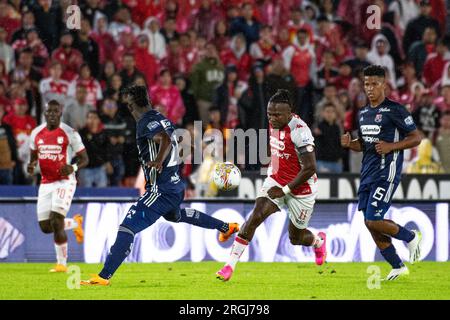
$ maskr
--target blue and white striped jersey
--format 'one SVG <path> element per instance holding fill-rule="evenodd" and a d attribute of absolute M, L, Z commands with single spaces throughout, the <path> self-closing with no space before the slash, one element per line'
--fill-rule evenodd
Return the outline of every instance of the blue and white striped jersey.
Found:
<path fill-rule="evenodd" d="M 377 141 L 396 142 L 404 139 L 407 134 L 415 130 L 416 126 L 411 115 L 404 106 L 386 98 L 379 106 L 375 107 L 368 105 L 361 109 L 358 116 L 359 128 L 359 137 L 363 142 L 363 156 L 361 172 L 360 185 L 369 184 L 376 181 L 387 181 L 395 184 L 400 182 L 401 173 L 403 161 L 403 151 L 394 151 L 385 155 L 379 155 L 376 151 L 375 146 Z"/>
<path fill-rule="evenodd" d="M 141 119 L 137 122 L 136 137 L 139 154 L 139 160 L 143 169 L 146 181 L 146 189 L 154 193 L 179 192 L 183 191 L 185 186 L 179 175 L 179 158 L 177 141 L 174 133 L 175 129 L 174 125 L 160 113 L 154 110 L 150 110 L 143 115 Z M 171 137 L 172 145 L 170 154 L 166 158 L 163 163 L 162 173 L 158 173 L 155 168 L 150 168 L 145 165 L 147 162 L 155 160 L 159 149 L 159 144 L 152 140 L 155 135 L 164 130 Z"/>

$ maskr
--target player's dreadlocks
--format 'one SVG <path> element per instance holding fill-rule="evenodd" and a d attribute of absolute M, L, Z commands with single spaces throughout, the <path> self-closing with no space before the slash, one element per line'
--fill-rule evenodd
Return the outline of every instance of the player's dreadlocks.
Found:
<path fill-rule="evenodd" d="M 269 103 L 277 104 L 279 103 L 283 103 L 287 104 L 291 107 L 293 107 L 293 105 L 291 95 L 289 91 L 285 89 L 280 89 L 270 98 Z"/>
<path fill-rule="evenodd" d="M 148 96 L 147 90 L 145 86 L 133 85 L 123 89 L 122 92 L 123 95 L 129 95 L 133 101 L 136 105 L 142 108 L 149 106 L 151 102 Z"/>
<path fill-rule="evenodd" d="M 376 76 L 384 78 L 385 76 L 385 68 L 379 65 L 371 65 L 365 68 L 364 68 L 363 72 L 364 76 Z"/>

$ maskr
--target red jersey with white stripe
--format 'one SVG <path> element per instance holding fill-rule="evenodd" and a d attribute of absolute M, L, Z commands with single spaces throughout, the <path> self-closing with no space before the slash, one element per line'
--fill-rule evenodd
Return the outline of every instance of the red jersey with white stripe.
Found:
<path fill-rule="evenodd" d="M 49 130 L 46 123 L 44 123 L 32 131 L 30 138 L 30 149 L 37 152 L 38 156 L 38 161 L 42 177 L 41 183 L 50 183 L 62 180 L 75 179 L 75 174 L 73 173 L 68 176 L 61 176 L 59 172 L 62 167 L 67 164 L 70 164 L 74 154 L 78 154 L 85 149 L 80 136 L 74 129 L 63 123 L 55 130 Z"/>
<path fill-rule="evenodd" d="M 303 147 L 314 146 L 314 140 L 311 131 L 304 121 L 298 116 L 294 114 L 289 123 L 283 128 L 278 130 L 274 129 L 269 123 L 270 133 L 271 163 L 267 174 L 281 185 L 284 186 L 293 180 L 300 171 L 302 167 L 299 156 L 299 149 Z M 317 176 L 315 173 L 309 180 L 295 189 L 292 190 L 292 194 L 296 196 L 308 196 L 317 192 Z"/>

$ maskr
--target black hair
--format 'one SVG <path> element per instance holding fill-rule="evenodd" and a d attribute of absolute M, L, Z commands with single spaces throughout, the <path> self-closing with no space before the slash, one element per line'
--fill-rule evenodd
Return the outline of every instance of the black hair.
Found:
<path fill-rule="evenodd" d="M 56 105 L 60 107 L 61 107 L 61 105 L 57 100 L 53 99 L 51 100 L 47 103 L 48 106 L 52 105 Z"/>
<path fill-rule="evenodd" d="M 376 76 L 380 77 L 385 78 L 386 74 L 385 75 L 385 70 L 382 66 L 378 65 L 371 65 L 365 68 L 364 68 L 363 72 L 364 76 Z"/>
<path fill-rule="evenodd" d="M 285 89 L 280 89 L 270 98 L 269 103 L 277 104 L 281 104 L 282 103 L 287 104 L 292 108 L 293 106 L 292 99 L 291 95 L 289 91 Z"/>
<path fill-rule="evenodd" d="M 132 85 L 128 87 L 123 89 L 122 92 L 123 95 L 129 95 L 133 101 L 138 107 L 143 108 L 148 106 L 151 104 L 150 100 L 148 96 L 147 89 L 145 86 Z"/>

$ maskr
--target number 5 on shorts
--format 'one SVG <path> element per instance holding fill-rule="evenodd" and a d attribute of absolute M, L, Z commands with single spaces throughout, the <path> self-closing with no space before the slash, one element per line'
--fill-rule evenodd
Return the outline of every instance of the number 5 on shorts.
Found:
<path fill-rule="evenodd" d="M 382 187 L 378 187 L 375 191 L 373 195 L 373 198 L 379 201 L 381 201 L 381 200 L 383 197 L 386 190 L 383 188 Z"/>

